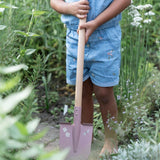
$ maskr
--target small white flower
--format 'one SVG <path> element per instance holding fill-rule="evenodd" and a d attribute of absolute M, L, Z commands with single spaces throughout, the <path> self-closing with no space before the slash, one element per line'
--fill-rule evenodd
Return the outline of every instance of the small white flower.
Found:
<path fill-rule="evenodd" d="M 138 10 L 136 9 L 134 9 L 127 14 L 133 17 L 140 17 L 141 16 Z"/>
<path fill-rule="evenodd" d="M 131 25 L 136 27 L 140 26 L 140 23 L 138 22 L 131 22 Z"/>
<path fill-rule="evenodd" d="M 148 23 L 149 24 L 153 21 L 151 19 L 147 19 L 142 22 L 144 23 Z"/>
<path fill-rule="evenodd" d="M 150 8 L 152 8 L 152 5 L 150 4 L 145 4 L 144 7 L 145 9 Z"/>
<path fill-rule="evenodd" d="M 120 100 L 121 98 L 121 96 L 119 95 L 117 95 L 117 100 Z"/>
<path fill-rule="evenodd" d="M 157 38 L 156 40 L 156 44 L 160 44 L 160 42 Z"/>
<path fill-rule="evenodd" d="M 0 12 L 3 13 L 5 9 L 6 8 L 0 8 Z"/>
<path fill-rule="evenodd" d="M 150 11 L 148 12 L 147 12 L 143 15 L 148 16 L 154 16 L 156 14 L 154 12 Z"/>
<path fill-rule="evenodd" d="M 125 51 L 124 50 L 124 48 L 121 48 L 121 52 Z"/>
<path fill-rule="evenodd" d="M 141 10 L 145 9 L 149 9 L 153 7 L 152 6 L 151 4 L 147 4 L 143 5 L 140 5 L 136 7 L 136 9 Z"/>
<path fill-rule="evenodd" d="M 134 22 L 139 22 L 143 20 L 141 17 L 134 17 L 133 21 L 134 19 Z"/>

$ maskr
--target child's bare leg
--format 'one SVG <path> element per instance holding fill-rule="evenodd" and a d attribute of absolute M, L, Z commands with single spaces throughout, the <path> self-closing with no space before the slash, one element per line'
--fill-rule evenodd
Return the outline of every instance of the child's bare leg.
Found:
<path fill-rule="evenodd" d="M 87 79 L 84 83 L 83 81 L 83 88 L 82 103 L 82 121 L 80 122 L 85 123 L 93 123 L 93 102 L 92 97 L 93 89 L 93 85 L 90 79 L 91 78 Z"/>
<path fill-rule="evenodd" d="M 114 153 L 118 148 L 118 143 L 116 134 L 114 130 L 109 128 L 108 124 L 107 123 L 108 117 L 111 118 L 115 117 L 114 118 L 116 121 L 118 112 L 116 103 L 113 90 L 113 87 L 99 87 L 94 85 L 94 91 L 97 99 L 100 105 L 100 108 L 104 125 L 105 131 L 105 138 L 104 145 L 100 153 L 100 155 L 102 155 L 106 153 Z"/>

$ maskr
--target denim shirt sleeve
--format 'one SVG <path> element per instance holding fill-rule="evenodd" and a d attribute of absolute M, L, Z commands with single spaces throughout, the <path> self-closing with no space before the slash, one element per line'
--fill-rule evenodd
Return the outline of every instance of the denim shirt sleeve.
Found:
<path fill-rule="evenodd" d="M 94 19 L 108 7 L 113 1 L 114 0 L 88 0 L 89 2 L 90 8 L 89 12 L 87 16 L 87 21 L 90 21 Z M 61 17 L 61 21 L 65 24 L 66 24 L 67 28 L 75 30 L 77 30 L 78 26 L 79 20 L 77 17 L 70 15 L 64 15 L 64 13 Z M 102 25 L 98 28 L 97 29 L 97 30 L 102 29 L 109 28 L 118 24 L 121 19 L 121 14 L 118 15 L 112 19 L 108 21 Z M 65 0 L 66 3 L 75 2 L 80 0 Z"/>

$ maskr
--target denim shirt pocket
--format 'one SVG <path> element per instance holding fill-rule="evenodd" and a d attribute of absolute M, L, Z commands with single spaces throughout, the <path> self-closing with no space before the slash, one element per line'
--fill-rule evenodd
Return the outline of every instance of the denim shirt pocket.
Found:
<path fill-rule="evenodd" d="M 121 30 L 120 25 L 115 26 L 113 27 L 100 30 L 99 30 L 92 35 L 91 34 L 90 41 L 94 42 L 93 41 L 97 42 L 95 41 L 100 41 L 105 42 L 105 41 L 109 44 L 111 44 L 108 47 L 108 49 L 113 48 L 118 48 L 120 44 L 121 40 Z"/>
<path fill-rule="evenodd" d="M 115 40 L 120 41 L 121 39 L 121 29 L 120 25 L 117 25 L 117 26 L 110 28 L 109 27 L 106 31 L 105 29 L 107 36 L 108 37 L 112 40 L 115 39 L 113 40 L 117 39 Z M 108 30 L 108 31 L 107 32 L 107 30 Z"/>

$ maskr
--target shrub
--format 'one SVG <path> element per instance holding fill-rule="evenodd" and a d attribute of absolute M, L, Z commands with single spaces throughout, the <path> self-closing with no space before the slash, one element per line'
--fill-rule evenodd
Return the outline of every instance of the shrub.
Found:
<path fill-rule="evenodd" d="M 38 135 L 34 133 L 35 130 L 39 122 L 39 119 L 35 119 L 25 124 L 20 121 L 19 120 L 20 114 L 15 115 L 13 116 L 10 114 L 18 104 L 29 96 L 32 90 L 32 88 L 27 86 L 24 90 L 4 96 L 3 93 L 4 89 L 7 92 L 8 88 L 12 88 L 15 84 L 14 80 L 15 79 L 11 79 L 9 83 L 4 83 L 6 82 L 1 79 L 0 80 L 0 113 L 0 146 L 0 159 L 5 160 L 31 160 L 35 159 L 40 160 L 64 160 L 65 157 L 68 151 L 58 152 L 53 151 L 49 153 L 45 152 L 43 144 L 39 144 L 35 142 L 37 140 L 43 136 L 43 133 L 38 134 Z M 26 66 L 24 65 L 20 65 L 14 67 L 14 66 L 6 68 L 0 68 L 0 73 L 6 73 L 4 74 L 15 72 Z"/>
<path fill-rule="evenodd" d="M 144 140 L 140 140 L 142 141 L 131 142 L 131 144 L 128 144 L 124 149 L 123 147 L 119 148 L 118 153 L 117 155 L 113 155 L 111 159 L 114 160 L 159 160 L 160 152 L 160 144 L 151 144 L 151 143 Z"/>

